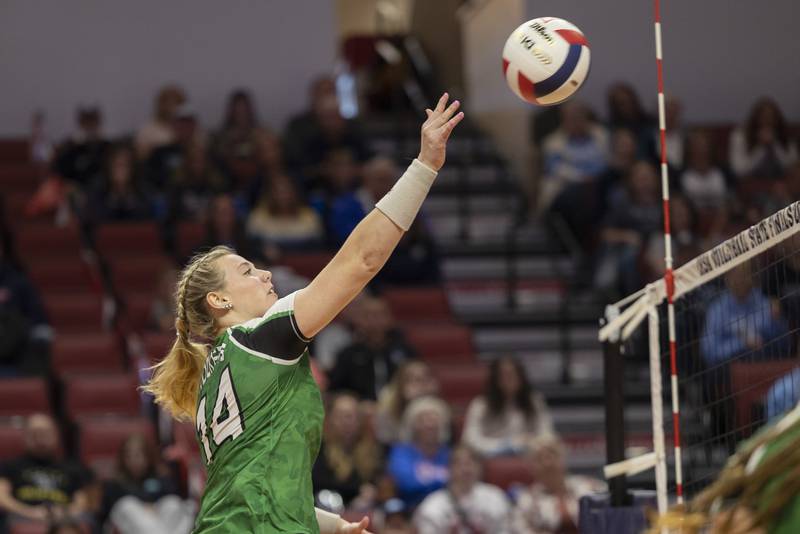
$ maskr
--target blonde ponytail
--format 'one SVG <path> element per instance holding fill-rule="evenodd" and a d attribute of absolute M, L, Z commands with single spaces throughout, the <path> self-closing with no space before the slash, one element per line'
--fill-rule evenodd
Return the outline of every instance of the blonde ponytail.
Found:
<path fill-rule="evenodd" d="M 216 332 L 216 324 L 206 304 L 206 295 L 210 292 L 220 290 L 224 284 L 224 273 L 216 264 L 216 260 L 228 254 L 235 254 L 229 247 L 218 246 L 206 253 L 194 257 L 183 271 L 177 286 L 175 297 L 177 317 L 175 321 L 176 339 L 168 354 L 158 363 L 152 367 L 153 375 L 149 381 L 142 389 L 154 395 L 156 402 L 168 410 L 178 420 L 194 420 L 196 403 L 202 371 L 209 348 L 208 344 L 214 339 Z M 204 342 L 194 342 L 193 338 Z"/>

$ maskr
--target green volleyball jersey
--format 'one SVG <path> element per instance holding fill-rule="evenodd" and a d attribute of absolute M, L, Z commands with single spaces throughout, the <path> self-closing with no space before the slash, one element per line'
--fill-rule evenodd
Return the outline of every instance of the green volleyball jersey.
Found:
<path fill-rule="evenodd" d="M 324 414 L 319 390 L 311 374 L 307 345 L 310 340 L 302 337 L 294 318 L 294 293 L 277 301 L 262 317 L 231 328 L 218 338 L 207 359 L 203 372 L 197 407 L 196 429 L 207 468 L 207 482 L 195 528 L 195 533 L 265 533 L 318 534 L 319 530 L 315 515 L 311 471 L 319 449 Z"/>

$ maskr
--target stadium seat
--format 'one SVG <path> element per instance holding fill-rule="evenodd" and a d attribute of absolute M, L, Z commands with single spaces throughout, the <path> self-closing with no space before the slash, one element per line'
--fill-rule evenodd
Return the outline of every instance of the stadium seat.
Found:
<path fill-rule="evenodd" d="M 40 292 L 44 294 L 67 293 L 79 294 L 89 292 L 92 288 L 92 279 L 90 275 L 88 266 L 79 260 L 44 260 L 29 264 L 28 273 L 32 282 Z"/>
<path fill-rule="evenodd" d="M 72 373 L 98 372 L 120 372 L 123 367 L 123 360 L 120 348 L 114 335 L 107 333 L 97 333 L 93 334 L 84 334 L 62 335 L 57 336 L 52 348 L 52 366 L 55 372 L 60 375 Z"/>
<path fill-rule="evenodd" d="M 51 409 L 45 381 L 40 378 L 8 378 L 0 380 L 0 417 L 26 416 L 35 413 L 50 413 Z"/>
<path fill-rule="evenodd" d="M 171 348 L 175 341 L 176 337 L 174 333 L 162 333 L 148 332 L 143 335 L 143 339 L 145 350 L 151 361 L 156 361 L 161 359 Z"/>
<path fill-rule="evenodd" d="M 103 308 L 101 296 L 80 292 L 82 293 L 44 294 L 44 303 L 52 325 L 60 332 L 95 332 L 103 327 Z"/>
<path fill-rule="evenodd" d="M 474 362 L 474 349 L 471 332 L 468 328 L 455 324 L 420 324 L 418 325 L 408 326 L 405 330 L 409 341 L 419 352 L 422 358 L 431 363 L 441 363 L 445 362 L 462 363 Z"/>
<path fill-rule="evenodd" d="M 24 450 L 24 442 L 23 429 L 21 424 L 0 423 L 0 461 L 6 460 L 21 455 Z"/>
<path fill-rule="evenodd" d="M 7 139 L 0 139 L 0 161 L 11 163 L 29 163 L 30 159 L 30 146 L 27 139 Z"/>
<path fill-rule="evenodd" d="M 385 291 L 383 295 L 397 320 L 403 322 L 426 321 L 445 321 L 452 320 L 452 315 L 445 292 L 440 288 L 392 288 Z"/>
<path fill-rule="evenodd" d="M 129 416 L 136 416 L 140 414 L 141 401 L 137 391 L 138 381 L 135 374 L 100 374 L 96 375 L 75 375 L 64 378 L 64 395 L 66 415 L 72 420 L 76 421 L 86 417 L 114 415 Z"/>
<path fill-rule="evenodd" d="M 763 406 L 766 394 L 770 388 L 778 379 L 787 374 L 800 365 L 800 361 L 796 358 L 770 361 L 754 362 L 732 362 L 730 367 L 731 385 L 731 393 L 735 399 L 735 426 L 745 435 L 750 435 L 755 428 L 754 414 L 759 407 Z"/>
<path fill-rule="evenodd" d="M 151 294 L 157 287 L 162 273 L 170 264 L 167 258 L 161 253 L 150 254 L 149 253 L 126 258 L 109 257 L 108 261 L 114 286 L 119 293 L 123 295 L 142 293 Z"/>
<path fill-rule="evenodd" d="M 198 247 L 203 243 L 206 231 L 204 225 L 200 223 L 190 222 L 182 222 L 178 225 L 177 240 L 177 249 L 181 257 L 187 257 Z"/>
<path fill-rule="evenodd" d="M 105 479 L 113 474 L 116 457 L 120 447 L 127 438 L 134 434 L 143 434 L 155 443 L 155 431 L 151 422 L 144 418 L 91 418 L 81 421 L 78 426 L 80 458 L 87 466 L 91 467 L 101 479 Z"/>
<path fill-rule="evenodd" d="M 163 253 L 161 237 L 158 227 L 155 223 L 145 222 L 132 222 L 128 223 L 122 223 L 106 224 L 99 227 L 96 232 L 95 241 L 97 249 L 103 258 L 112 259 L 123 257 L 140 257 L 144 255 L 157 255 Z"/>
<path fill-rule="evenodd" d="M 290 268 L 300 275 L 312 279 L 325 267 L 332 257 L 331 253 L 325 252 L 317 253 L 306 253 L 288 254 L 281 259 L 282 264 Z"/>
<path fill-rule="evenodd" d="M 465 365 L 443 364 L 432 365 L 433 372 L 439 382 L 441 396 L 452 405 L 454 409 L 464 407 L 474 398 L 484 392 L 488 373 L 487 367 L 477 364 Z"/>
<path fill-rule="evenodd" d="M 5 193 L 15 192 L 34 192 L 39 185 L 39 178 L 40 170 L 35 166 L 30 164 L 18 163 L 13 164 L 4 162 L 0 167 L 0 185 Z"/>
<path fill-rule="evenodd" d="M 82 247 L 78 229 L 73 226 L 55 227 L 51 224 L 43 224 L 35 223 L 20 227 L 16 234 L 16 240 L 19 253 L 22 259 L 28 263 L 32 260 L 42 258 L 64 257 L 77 258 Z"/>
<path fill-rule="evenodd" d="M 507 457 L 497 457 L 486 460 L 484 464 L 484 481 L 497 486 L 505 490 L 509 490 L 513 486 L 518 484 L 531 485 L 534 479 L 530 459 L 523 456 L 509 456 Z"/>

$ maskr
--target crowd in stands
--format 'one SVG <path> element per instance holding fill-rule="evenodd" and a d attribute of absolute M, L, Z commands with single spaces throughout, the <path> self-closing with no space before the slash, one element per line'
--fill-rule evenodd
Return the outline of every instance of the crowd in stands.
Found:
<path fill-rule="evenodd" d="M 485 390 L 459 415 L 440 397 L 438 380 L 394 318 L 381 290 L 389 286 L 432 285 L 440 281 L 439 255 L 423 215 L 407 233 L 374 284 L 317 337 L 312 348 L 319 384 L 326 392 L 326 420 L 322 446 L 312 474 L 318 505 L 347 514 L 372 513 L 383 533 L 577 533 L 578 501 L 582 495 L 604 489 L 601 481 L 570 475 L 545 397 L 534 388 L 521 363 L 510 357 L 497 358 L 490 363 Z M 91 240 L 99 226 L 124 221 L 155 221 L 173 261 L 152 284 L 156 288 L 148 308 L 147 330 L 173 333 L 177 270 L 188 253 L 222 243 L 273 271 L 278 289 L 287 293 L 308 281 L 279 264 L 289 252 L 336 249 L 402 170 L 390 157 L 372 153 L 358 122 L 341 116 L 332 79 L 320 78 L 311 86 L 309 109 L 291 119 L 282 136 L 261 121 L 248 91 L 232 92 L 220 128 L 213 130 L 200 123 L 185 89 L 167 85 L 156 95 L 152 116 L 128 139 L 107 139 L 100 108 L 78 109 L 74 134 L 50 152 L 33 142 L 40 160 L 49 162 L 47 176 L 32 202 L 31 211 L 51 211 L 58 221 L 74 220 Z M 562 219 L 586 257 L 585 282 L 608 298 L 628 294 L 664 273 L 657 125 L 628 85 L 611 87 L 606 123 L 578 101 L 536 116 L 543 168 L 538 208 L 549 217 Z M 674 254 L 678 265 L 800 195 L 800 166 L 795 138 L 779 108 L 769 99 L 758 101 L 724 147 L 716 130 L 683 127 L 680 102 L 668 98 L 667 114 Z M 51 521 L 55 533 L 78 532 L 86 524 L 121 532 L 188 532 L 196 506 L 176 472 L 147 435 L 132 435 L 121 448 L 115 472 L 109 479 L 91 475 L 87 467 L 64 461 L 57 423 L 38 414 L 26 420 L 24 456 L 5 463 L 0 472 L 0 507 L 12 521 L 21 518 Z M 775 293 L 786 287 L 758 289 L 751 272 L 734 272 L 750 287 L 725 294 L 709 305 L 703 356 L 710 365 L 732 357 L 742 346 L 757 347 L 798 326 L 797 302 Z M 15 254 L 7 225 L 0 234 L 0 364 L 11 373 L 42 373 L 46 370 L 51 330 L 39 297 Z M 534 477 L 531 485 L 502 489 L 482 481 L 482 466 L 487 459 L 510 456 L 524 459 Z M 744 339 L 719 321 L 720 307 L 729 314 L 738 307 L 750 317 L 753 309 L 771 306 L 770 321 L 754 324 L 758 338 Z M 186 220 L 203 226 L 203 237 L 193 250 L 179 250 L 175 228 Z M 797 253 L 786 255 L 786 272 L 799 273 Z"/>

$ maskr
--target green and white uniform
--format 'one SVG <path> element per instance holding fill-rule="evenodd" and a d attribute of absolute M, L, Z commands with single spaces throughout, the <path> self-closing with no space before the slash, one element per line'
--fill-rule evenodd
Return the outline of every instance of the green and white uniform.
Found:
<path fill-rule="evenodd" d="M 196 429 L 209 475 L 194 533 L 257 533 L 318 534 L 319 530 L 315 516 L 311 471 L 319 449 L 324 415 L 320 392 L 312 376 L 307 348 L 309 341 L 300 332 L 294 317 L 294 293 L 277 301 L 262 317 L 230 328 L 216 340 L 204 367 L 198 400 Z"/>

